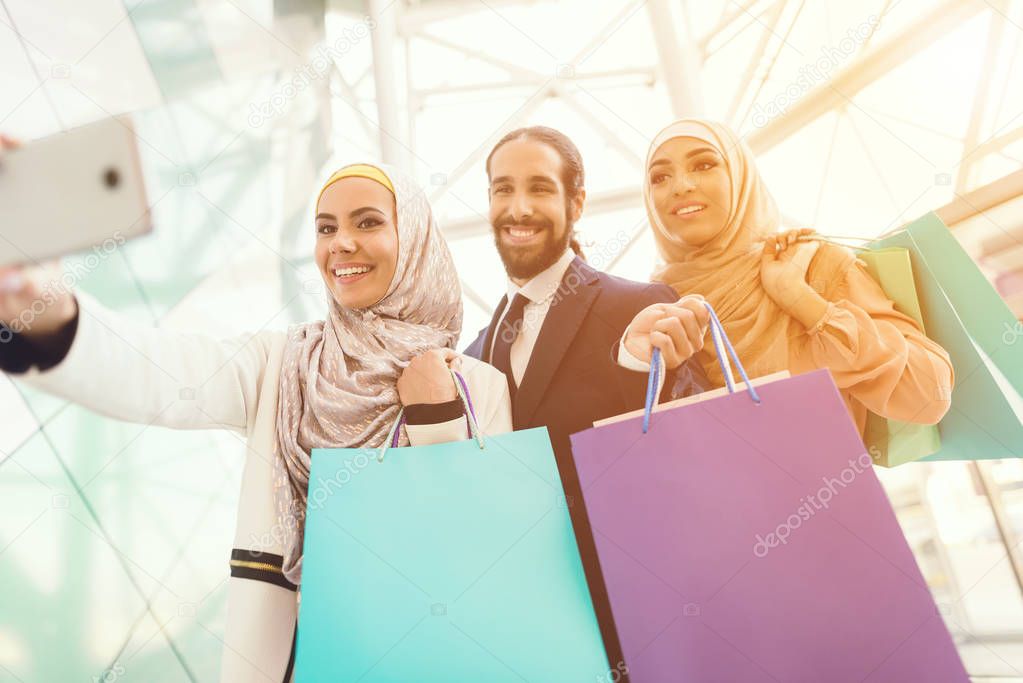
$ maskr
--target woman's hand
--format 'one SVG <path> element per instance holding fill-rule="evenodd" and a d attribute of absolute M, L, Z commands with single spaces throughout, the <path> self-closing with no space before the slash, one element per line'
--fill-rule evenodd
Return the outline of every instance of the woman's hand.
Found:
<path fill-rule="evenodd" d="M 38 266 L 24 266 L 0 267 L 0 325 L 4 325 L 15 333 L 22 334 L 29 338 L 45 336 L 58 330 L 74 318 L 78 307 L 73 293 L 65 287 L 61 281 L 62 270 L 59 260 L 47 262 Z"/>
<path fill-rule="evenodd" d="M 645 308 L 630 322 L 624 342 L 627 350 L 637 359 L 647 362 L 651 361 L 653 348 L 660 349 L 667 368 L 674 370 L 702 348 L 709 321 L 709 313 L 704 304 L 702 295 L 687 295 L 672 303 L 658 303 Z"/>
<path fill-rule="evenodd" d="M 773 235 L 765 240 L 762 256 L 760 272 L 761 282 L 768 296 L 788 314 L 797 319 L 807 327 L 811 327 L 822 318 L 827 309 L 827 303 L 806 280 L 810 264 L 821 244 L 816 241 L 801 241 L 799 238 L 814 234 L 812 229 L 799 229 Z"/>
<path fill-rule="evenodd" d="M 762 285 L 769 296 L 785 311 L 789 312 L 810 287 L 806 279 L 809 266 L 819 246 L 819 242 L 809 242 L 799 241 L 799 237 L 812 234 L 813 230 L 803 229 L 789 231 L 773 235 L 765 240 L 762 256 L 760 273 Z"/>
<path fill-rule="evenodd" d="M 451 349 L 434 349 L 423 353 L 413 359 L 403 372 L 397 383 L 397 389 L 401 403 L 406 406 L 416 404 L 437 404 L 455 400 L 458 396 L 450 370 L 459 368 L 460 362 L 459 354 Z"/>

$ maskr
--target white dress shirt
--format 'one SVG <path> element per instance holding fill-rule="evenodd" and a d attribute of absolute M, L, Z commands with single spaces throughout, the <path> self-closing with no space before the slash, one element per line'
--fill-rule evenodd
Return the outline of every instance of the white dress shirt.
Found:
<path fill-rule="evenodd" d="M 520 287 L 509 279 L 507 294 L 508 298 L 499 320 L 503 320 L 516 294 L 520 293 L 529 300 L 524 309 L 522 326 L 510 349 L 510 360 L 513 377 L 516 385 L 520 385 L 539 334 L 554 298 L 567 270 L 576 256 L 572 249 L 567 249 L 556 262 Z M 495 332 L 491 341 L 488 358 L 492 358 L 494 342 L 498 336 Z"/>

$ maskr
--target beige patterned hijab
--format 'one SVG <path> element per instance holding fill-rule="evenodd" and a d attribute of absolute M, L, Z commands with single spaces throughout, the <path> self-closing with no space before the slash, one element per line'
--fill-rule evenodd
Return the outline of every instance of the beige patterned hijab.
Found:
<path fill-rule="evenodd" d="M 681 137 L 697 138 L 714 148 L 724 160 L 731 183 L 728 217 L 720 232 L 704 246 L 692 247 L 671 232 L 659 218 L 653 201 L 649 173 L 645 173 L 644 201 L 662 263 L 654 272 L 652 280 L 669 284 L 681 295 L 696 293 L 703 295 L 714 307 L 737 353 L 751 376 L 761 376 L 789 368 L 790 317 L 767 295 L 760 282 L 761 255 L 765 238 L 779 231 L 780 219 L 776 205 L 757 169 L 749 147 L 727 127 L 719 123 L 697 119 L 682 119 L 663 129 L 651 142 L 646 161 L 647 169 L 660 146 L 670 139 Z M 821 294 L 826 298 L 855 259 L 848 250 L 822 242 L 808 272 L 808 282 L 823 283 Z M 698 357 L 714 386 L 724 386 L 724 379 L 711 344 L 707 342 Z"/>
<path fill-rule="evenodd" d="M 392 190 L 395 197 L 399 246 L 395 273 L 385 296 L 372 306 L 358 310 L 342 308 L 331 296 L 327 319 L 291 326 L 280 378 L 274 484 L 278 520 L 284 536 L 284 574 L 292 583 L 300 584 L 306 505 L 312 449 L 377 447 L 382 444 L 400 409 L 396 383 L 404 368 L 417 354 L 433 348 L 453 348 L 460 333 L 462 318 L 461 290 L 453 260 L 423 191 L 404 175 L 384 166 L 363 167 L 359 170 L 334 173 L 326 185 L 349 175 L 371 178 Z"/>

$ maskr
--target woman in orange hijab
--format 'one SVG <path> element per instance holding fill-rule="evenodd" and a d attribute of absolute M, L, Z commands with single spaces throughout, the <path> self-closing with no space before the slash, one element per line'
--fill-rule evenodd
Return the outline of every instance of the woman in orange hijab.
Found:
<path fill-rule="evenodd" d="M 652 141 L 647 158 L 644 198 L 661 260 L 652 280 L 670 284 L 679 294 L 700 293 L 713 305 L 751 377 L 787 370 L 795 374 L 828 367 L 862 435 L 869 411 L 890 419 L 927 424 L 937 423 L 948 410 L 954 371 L 945 350 L 925 336 L 915 321 L 899 312 L 849 249 L 813 239 L 813 230 L 779 231 L 779 212 L 756 168 L 749 148 L 725 125 L 686 118 L 665 128 Z M 712 382 L 721 387 L 725 382 L 709 343 L 699 356 Z"/>

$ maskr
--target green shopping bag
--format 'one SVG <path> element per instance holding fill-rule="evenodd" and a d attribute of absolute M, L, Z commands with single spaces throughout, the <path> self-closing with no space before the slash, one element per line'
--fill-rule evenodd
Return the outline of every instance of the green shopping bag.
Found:
<path fill-rule="evenodd" d="M 1005 333 L 1017 324 L 1016 318 L 978 267 L 936 215 L 929 213 L 910 224 L 902 231 L 872 243 L 871 248 L 901 247 L 908 250 L 922 314 L 928 336 L 944 347 L 950 355 L 956 373 L 950 409 L 939 425 L 941 448 L 924 460 L 972 460 L 1023 457 L 1023 348 L 1014 346 L 1015 336 L 1007 339 Z"/>
<path fill-rule="evenodd" d="M 607 676 L 609 669 L 547 429 L 539 428 L 483 437 L 478 432 L 470 401 L 458 378 L 473 440 L 397 449 L 398 420 L 385 449 L 314 449 L 312 453 L 294 680 L 375 683 L 521 683 L 589 683 Z"/>
<path fill-rule="evenodd" d="M 864 442 L 877 465 L 891 467 L 920 459 L 938 451 L 941 446 L 938 427 L 889 419 L 870 412 L 865 428 Z M 909 251 L 900 247 L 889 247 L 861 252 L 858 256 L 866 265 L 869 274 L 875 279 L 898 310 L 912 318 L 926 331 L 915 285 Z"/>

